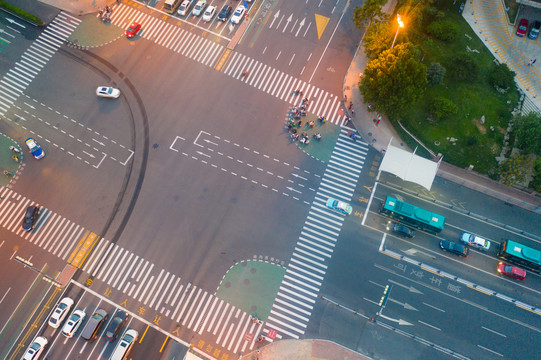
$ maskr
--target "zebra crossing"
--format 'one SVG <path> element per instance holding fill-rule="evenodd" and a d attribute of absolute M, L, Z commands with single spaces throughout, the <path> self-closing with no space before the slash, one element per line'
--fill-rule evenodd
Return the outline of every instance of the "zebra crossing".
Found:
<path fill-rule="evenodd" d="M 295 90 L 300 89 L 304 91 L 304 96 L 310 100 L 310 111 L 318 116 L 325 116 L 329 122 L 343 126 L 346 116 L 339 111 L 342 104 L 341 98 L 278 69 L 274 68 L 246 55 L 230 50 L 216 42 L 183 29 L 166 21 L 145 13 L 134 7 L 122 3 L 114 7 L 111 19 L 112 24 L 126 29 L 134 21 L 142 24 L 142 31 L 140 36 L 157 44 L 202 64 L 215 69 L 246 84 L 292 105 L 299 103 L 299 98 L 293 95 Z M 241 76 L 244 70 L 248 71 L 249 76 Z"/>
<path fill-rule="evenodd" d="M 345 216 L 329 209 L 325 204 L 329 197 L 349 202 L 352 197 L 368 151 L 368 144 L 360 141 L 353 142 L 347 133 L 355 130 L 343 127 L 317 192 L 287 268 L 286 273 L 278 292 L 263 331 L 271 341 L 276 336 L 280 338 L 284 335 L 297 339 L 304 333 L 308 323 L 327 269 L 327 265 L 332 256 Z"/>
<path fill-rule="evenodd" d="M 8 70 L 7 74 L 0 80 L 0 115 L 4 116 L 11 106 L 20 96 L 44 67 L 64 42 L 82 21 L 63 11 L 61 11 L 24 53 L 16 64 L 14 68 Z"/>

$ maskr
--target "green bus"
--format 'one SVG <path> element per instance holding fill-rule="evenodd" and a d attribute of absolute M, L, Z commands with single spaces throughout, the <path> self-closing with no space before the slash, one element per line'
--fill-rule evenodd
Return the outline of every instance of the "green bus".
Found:
<path fill-rule="evenodd" d="M 395 220 L 410 226 L 435 234 L 437 234 L 443 230 L 445 220 L 444 216 L 433 213 L 429 211 L 401 201 L 389 196 L 387 196 L 379 212 L 383 215 L 388 216 Z"/>
<path fill-rule="evenodd" d="M 505 240 L 500 246 L 500 248 L 497 254 L 498 257 L 507 261 L 521 266 L 541 274 L 541 251 L 531 248 L 519 243 L 509 240 Z"/>

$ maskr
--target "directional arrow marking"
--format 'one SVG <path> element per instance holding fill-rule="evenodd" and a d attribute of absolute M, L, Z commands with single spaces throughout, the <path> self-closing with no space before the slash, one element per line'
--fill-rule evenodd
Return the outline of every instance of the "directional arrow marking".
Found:
<path fill-rule="evenodd" d="M 292 20 L 292 15 L 291 13 L 288 19 L 287 17 L 286 23 L 282 32 L 284 33 L 286 31 L 287 27 Z"/>
<path fill-rule="evenodd" d="M 391 321 L 396 322 L 400 325 L 413 325 L 413 324 L 401 319 L 394 319 L 386 316 L 382 314 L 379 315 L 379 316 L 386 319 Z"/>
<path fill-rule="evenodd" d="M 388 281 L 394 284 L 404 288 L 411 292 L 419 294 L 423 294 L 423 293 L 412 286 L 408 286 L 404 285 L 392 280 L 390 280 Z"/>
<path fill-rule="evenodd" d="M 272 29 L 272 27 L 275 21 L 279 16 L 280 10 L 278 10 L 273 17 L 273 18 L 270 25 L 269 26 L 270 29 Z"/>
<path fill-rule="evenodd" d="M 296 37 L 298 36 L 300 31 L 304 25 L 305 23 L 305 18 L 303 18 L 303 20 L 299 23 L 299 27 L 295 35 Z"/>
<path fill-rule="evenodd" d="M 14 20 L 9 18 L 6 18 L 6 20 L 13 24 L 17 25 L 23 28 L 27 28 L 24 25 L 20 24 Z"/>
<path fill-rule="evenodd" d="M 405 309 L 410 310 L 418 311 L 417 309 L 407 303 L 402 303 L 398 301 L 391 298 L 388 299 L 388 300 L 399 305 L 403 306 Z"/>

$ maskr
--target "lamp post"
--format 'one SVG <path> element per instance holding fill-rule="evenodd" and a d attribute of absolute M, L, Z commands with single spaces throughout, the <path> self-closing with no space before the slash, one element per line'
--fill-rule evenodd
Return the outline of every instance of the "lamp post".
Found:
<path fill-rule="evenodd" d="M 404 27 L 404 23 L 403 23 L 399 14 L 397 14 L 397 19 L 398 25 L 396 33 L 392 43 L 391 49 L 393 48 L 399 31 L 399 29 Z"/>

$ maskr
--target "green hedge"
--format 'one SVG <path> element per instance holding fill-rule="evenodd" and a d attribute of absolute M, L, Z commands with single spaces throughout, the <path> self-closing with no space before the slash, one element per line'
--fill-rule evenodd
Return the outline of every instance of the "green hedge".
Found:
<path fill-rule="evenodd" d="M 16 15 L 28 21 L 38 25 L 43 25 L 43 21 L 39 18 L 38 17 L 27 12 L 13 5 L 6 2 L 7 1 L 0 0 L 0 8 L 7 10 L 7 11 Z"/>

